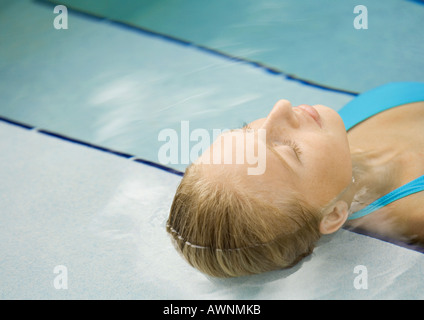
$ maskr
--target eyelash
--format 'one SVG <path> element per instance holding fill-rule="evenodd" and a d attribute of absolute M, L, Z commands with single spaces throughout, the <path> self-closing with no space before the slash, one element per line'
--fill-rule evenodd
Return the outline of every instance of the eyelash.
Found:
<path fill-rule="evenodd" d="M 300 156 L 302 153 L 300 148 L 296 142 L 292 140 L 283 140 L 282 144 L 289 146 L 293 149 L 298 159 L 300 160 Z"/>
<path fill-rule="evenodd" d="M 284 145 L 286 145 L 292 148 L 294 151 L 298 159 L 300 160 L 300 156 L 302 153 L 300 148 L 296 142 L 292 140 L 283 140 L 282 143 Z M 252 129 L 249 124 L 245 123 L 243 123 L 243 125 L 242 129 L 246 129 L 250 130 Z"/>

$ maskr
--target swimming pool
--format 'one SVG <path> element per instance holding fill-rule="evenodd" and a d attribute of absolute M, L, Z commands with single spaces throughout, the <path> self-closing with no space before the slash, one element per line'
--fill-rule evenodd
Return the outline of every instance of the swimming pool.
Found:
<path fill-rule="evenodd" d="M 326 245 L 318 247 L 314 255 L 298 268 L 244 279 L 220 280 L 207 279 L 186 266 L 174 250 L 163 230 L 174 190 L 187 163 L 162 164 L 158 159 L 159 133 L 164 127 L 181 132 L 181 121 L 188 120 L 191 129 L 202 128 L 208 130 L 238 127 L 243 123 L 265 115 L 276 100 L 284 96 L 295 104 L 318 102 L 338 110 L 359 92 L 384 80 L 421 80 L 422 34 L 410 31 L 422 23 L 423 6 L 413 1 L 387 1 L 384 7 L 368 2 L 369 30 L 354 29 L 353 1 L 332 6 L 327 2 L 308 2 L 309 11 L 291 1 L 281 2 L 232 2 L 230 7 L 219 1 L 209 5 L 207 10 L 196 2 L 162 2 L 156 5 L 141 2 L 140 10 L 116 10 L 112 0 L 109 7 L 94 5 L 79 12 L 85 1 L 62 1 L 68 8 L 68 30 L 54 29 L 54 4 L 21 0 L 13 2 L 0 1 L 0 73 L 2 166 L 1 207 L 2 276 L 0 297 L 5 298 L 229 298 L 386 298 L 401 297 L 422 298 L 423 281 L 414 276 L 421 273 L 424 263 L 423 254 L 343 230 L 334 237 L 323 239 Z M 369 266 L 370 287 L 366 290 L 358 290 L 352 285 L 356 265 Z M 64 266 L 68 272 L 68 288 L 55 287 L 56 266 Z M 322 49 L 319 41 L 328 36 L 330 30 L 335 31 L 326 43 L 332 55 Z M 402 50 L 393 48 L 402 41 Z M 381 47 L 378 53 L 370 45 Z M 321 37 L 314 37 L 315 28 Z M 127 9 L 135 4 L 129 0 Z"/>

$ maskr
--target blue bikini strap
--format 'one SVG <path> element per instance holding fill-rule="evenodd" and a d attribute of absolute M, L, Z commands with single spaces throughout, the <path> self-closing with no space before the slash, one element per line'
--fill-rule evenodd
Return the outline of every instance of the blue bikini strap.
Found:
<path fill-rule="evenodd" d="M 382 197 L 373 202 L 366 207 L 352 214 L 348 218 L 348 220 L 351 220 L 359 218 L 369 214 L 395 201 L 405 197 L 412 194 L 422 191 L 424 191 L 424 175 L 396 189 Z"/>

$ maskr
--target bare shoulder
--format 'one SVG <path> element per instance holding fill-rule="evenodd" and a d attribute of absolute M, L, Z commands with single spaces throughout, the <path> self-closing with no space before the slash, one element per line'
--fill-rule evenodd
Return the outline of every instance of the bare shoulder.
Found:
<path fill-rule="evenodd" d="M 417 102 L 393 108 L 376 115 L 364 121 L 353 128 L 348 133 L 348 137 L 351 148 L 365 151 L 374 151 L 397 150 L 401 156 L 397 159 L 400 174 L 398 187 L 424 174 L 424 102 Z M 403 241 L 424 243 L 424 191 L 398 200 L 368 216 L 352 221 L 348 225 L 354 228 L 358 227 L 386 236 L 392 237 Z"/>
<path fill-rule="evenodd" d="M 346 229 L 359 230 L 364 230 L 381 238 L 397 240 L 412 244 L 418 244 L 424 246 L 424 211 L 423 206 L 424 198 L 424 194 L 417 193 L 394 202 L 369 215 L 354 220 L 348 221 L 345 225 Z"/>
<path fill-rule="evenodd" d="M 389 109 L 371 117 L 357 125 L 348 131 L 348 136 L 352 143 L 361 142 L 367 137 L 371 138 L 376 137 L 380 138 L 386 136 L 400 135 L 406 138 L 410 139 L 412 134 L 420 132 L 424 140 L 423 130 L 424 122 L 424 101 L 422 101 L 403 105 Z"/>

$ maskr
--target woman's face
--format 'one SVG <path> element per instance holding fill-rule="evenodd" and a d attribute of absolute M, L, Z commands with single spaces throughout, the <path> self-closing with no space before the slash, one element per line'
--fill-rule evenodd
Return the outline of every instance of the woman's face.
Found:
<path fill-rule="evenodd" d="M 337 112 L 330 108 L 320 105 L 311 106 L 305 105 L 294 107 L 286 100 L 280 100 L 275 105 L 267 117 L 255 120 L 242 129 L 224 133 L 220 136 L 230 135 L 236 140 L 238 135 L 243 135 L 247 146 L 252 142 L 255 146 L 257 152 L 266 148 L 266 168 L 262 175 L 249 175 L 245 169 L 249 167 L 249 163 L 233 165 L 219 164 L 221 170 L 217 171 L 216 164 L 204 166 L 206 171 L 211 174 L 224 170 L 224 177 L 230 177 L 235 173 L 247 184 L 261 189 L 265 188 L 276 191 L 292 190 L 305 196 L 305 200 L 312 205 L 322 207 L 334 198 L 349 185 L 352 180 L 352 164 L 345 126 Z M 223 139 L 217 139 L 211 147 L 202 157 L 206 157 L 219 149 L 221 157 L 228 153 L 232 153 L 233 158 L 239 154 L 244 157 L 249 148 L 233 144 L 228 148 L 222 145 Z M 251 134 L 251 128 L 255 133 L 266 132 L 266 137 L 257 134 Z M 217 144 L 221 144 L 216 148 Z"/>

